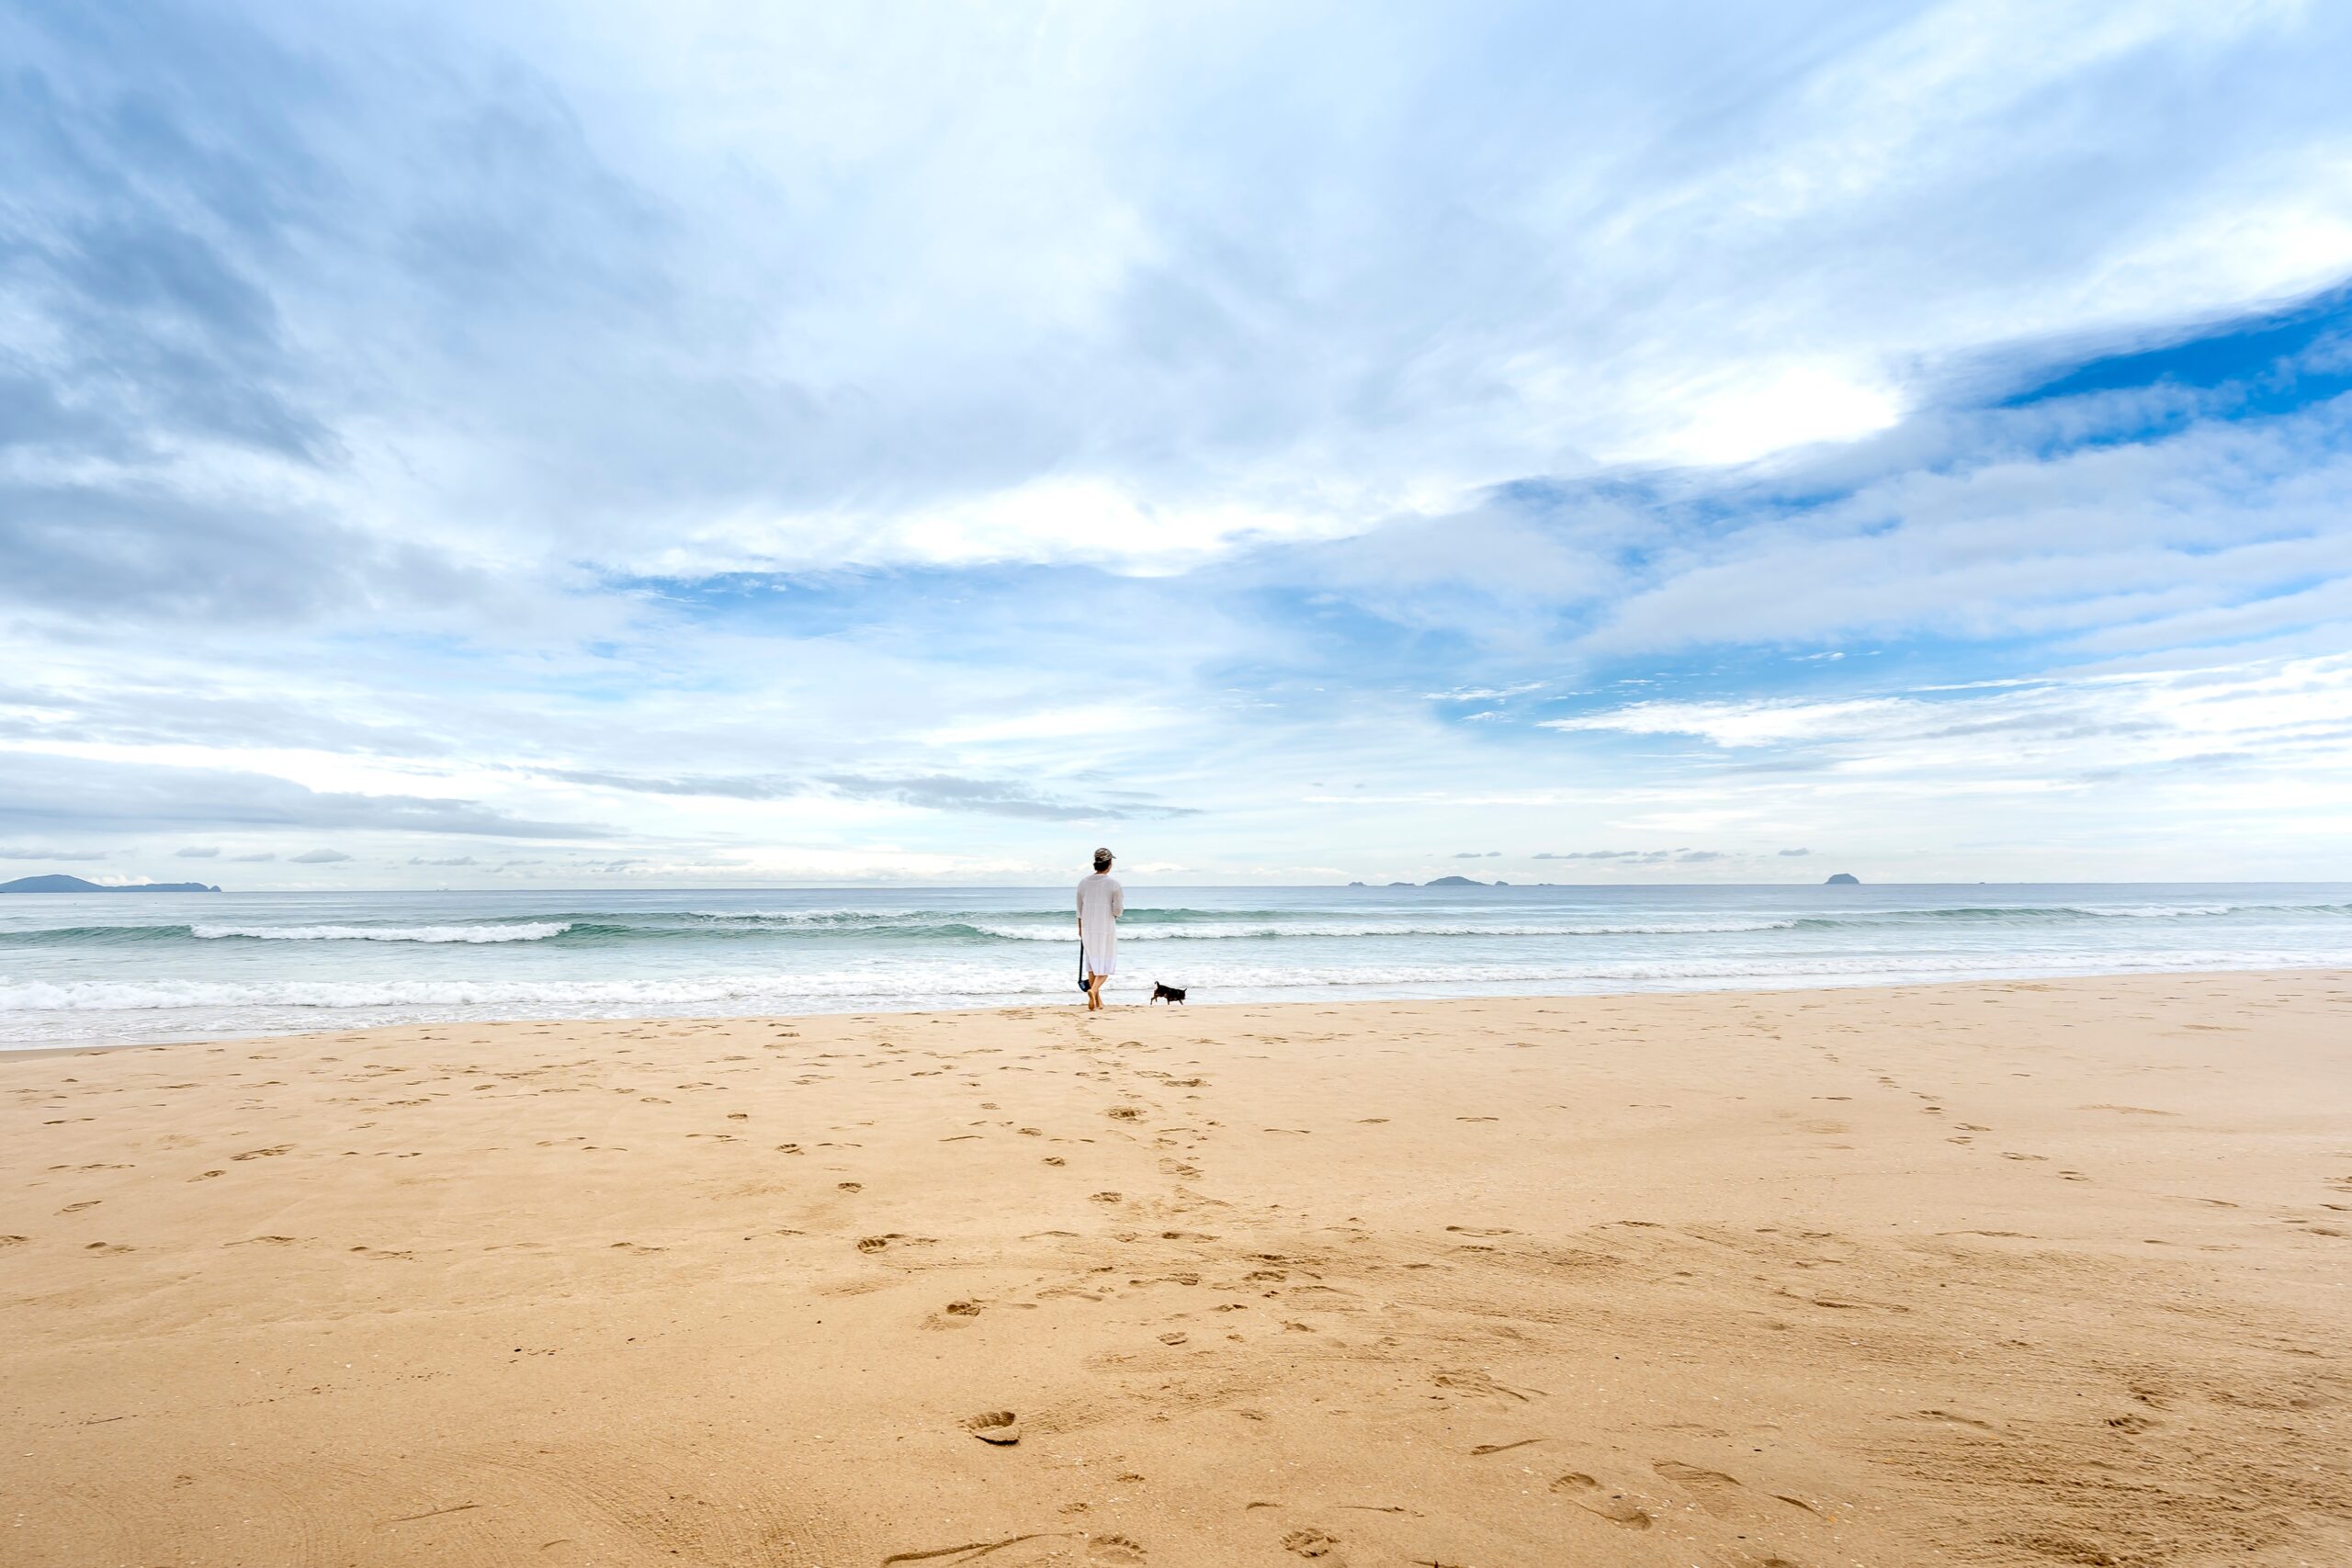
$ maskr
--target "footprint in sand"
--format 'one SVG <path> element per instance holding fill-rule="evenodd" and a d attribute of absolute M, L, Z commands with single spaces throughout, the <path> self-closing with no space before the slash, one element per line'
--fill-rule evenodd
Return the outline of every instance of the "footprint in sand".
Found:
<path fill-rule="evenodd" d="M 233 1161 L 243 1161 L 277 1156 L 291 1151 L 293 1145 L 282 1145 L 239 1153 L 231 1156 Z"/>
<path fill-rule="evenodd" d="M 886 1233 L 879 1235 L 871 1235 L 859 1238 L 855 1245 L 861 1253 L 879 1253 L 893 1245 L 916 1246 L 930 1245 L 933 1238 L 912 1235 L 906 1233 Z"/>
<path fill-rule="evenodd" d="M 1138 1108 L 1128 1106 L 1117 1106 L 1110 1109 L 1106 1113 L 1111 1119 L 1125 1121 L 1134 1121 L 1141 1119 L 1142 1112 Z"/>
<path fill-rule="evenodd" d="M 846 1193 L 856 1193 L 862 1190 L 862 1184 L 854 1181 L 844 1181 L 837 1183 L 837 1190 Z"/>
<path fill-rule="evenodd" d="M 1016 1414 L 1009 1410 L 982 1411 L 965 1421 L 966 1429 L 981 1441 L 997 1446 L 1009 1446 L 1019 1443 L 1021 1432 Z"/>
<path fill-rule="evenodd" d="M 1123 1201 L 1123 1194 L 1114 1190 L 1105 1190 L 1091 1194 L 1091 1201 L 1106 1204 L 1115 1204 Z"/>
<path fill-rule="evenodd" d="M 1551 1491 L 1570 1497 L 1578 1506 L 1612 1523 L 1633 1529 L 1648 1529 L 1653 1522 L 1646 1511 L 1621 1494 L 1611 1494 L 1590 1474 L 1571 1472 L 1559 1477 L 1551 1483 Z"/>
<path fill-rule="evenodd" d="M 1661 1460 L 1653 1462 L 1653 1469 L 1664 1478 L 1684 1483 L 1738 1485 L 1736 1478 L 1725 1472 L 1671 1460 Z"/>
<path fill-rule="evenodd" d="M 1505 1397 L 1525 1403 L 1530 1399 L 1530 1393 L 1501 1383 L 1482 1371 L 1476 1369 L 1446 1369 L 1434 1373 L 1430 1381 L 1437 1386 L 1470 1393 Z"/>
<path fill-rule="evenodd" d="M 1307 1558 L 1318 1558 L 1326 1555 L 1339 1544 L 1338 1538 L 1317 1529 L 1309 1528 L 1292 1531 L 1283 1538 L 1283 1544 L 1285 1549 L 1300 1556 Z"/>
<path fill-rule="evenodd" d="M 1140 1564 L 1146 1562 L 1146 1554 L 1143 1548 L 1129 1538 L 1114 1534 L 1092 1537 L 1087 1544 L 1087 1556 L 1093 1562 L 1118 1564 Z"/>
<path fill-rule="evenodd" d="M 1670 1460 L 1661 1460 L 1653 1462 L 1653 1470 L 1663 1478 L 1695 1488 L 1737 1487 L 1741 1484 L 1736 1478 L 1724 1472 Z"/>
<path fill-rule="evenodd" d="M 1939 1409 L 1924 1409 L 1916 1413 L 1913 1418 L 1945 1422 L 1989 1433 L 1998 1432 L 1998 1428 L 1990 1423 Z"/>

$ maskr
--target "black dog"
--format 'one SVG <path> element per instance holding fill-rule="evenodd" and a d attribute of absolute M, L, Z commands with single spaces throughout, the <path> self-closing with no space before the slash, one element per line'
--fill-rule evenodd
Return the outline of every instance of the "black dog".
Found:
<path fill-rule="evenodd" d="M 1155 1002 L 1165 1000 L 1172 1004 L 1184 1004 L 1188 989 L 1170 987 L 1163 983 L 1155 983 L 1154 990 L 1149 1000 Z"/>

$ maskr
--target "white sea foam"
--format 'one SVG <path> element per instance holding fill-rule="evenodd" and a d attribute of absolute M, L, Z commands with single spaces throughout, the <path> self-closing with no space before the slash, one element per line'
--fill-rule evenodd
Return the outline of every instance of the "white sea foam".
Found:
<path fill-rule="evenodd" d="M 2267 905 L 2148 905 L 2118 906 L 2085 905 L 2075 912 L 2104 918 L 2139 919 L 2172 919 L 2222 916 L 2245 912 L 2309 912 L 2293 906 Z"/>
<path fill-rule="evenodd" d="M 189 928 L 192 937 L 206 940 L 242 939 L 270 941 L 356 941 L 391 942 L 477 944 L 539 941 L 571 930 L 571 921 L 478 925 L 358 926 L 341 925 L 258 926 L 248 927 L 198 924 Z"/>
<path fill-rule="evenodd" d="M 1486 937 L 1525 938 L 1649 935 L 1736 934 L 1795 929 L 1796 919 L 1640 924 L 1426 923 L 1300 921 L 1188 925 L 1122 923 L 1118 938 L 1122 944 L 1136 942 L 1261 940 L 1312 937 L 1343 939 L 1375 937 Z M 1023 926 L 976 921 L 961 921 L 984 934 L 1009 940 L 1065 942 L 1076 940 L 1069 924 Z"/>
<path fill-rule="evenodd" d="M 1071 980 L 1022 967 L 922 964 L 878 971 L 707 976 L 673 979 L 524 981 L 512 978 L 362 981 L 87 980 L 0 983 L 0 1013 L 204 1010 L 548 1009 L 554 1013 L 733 1004 L 787 1006 L 845 1002 L 899 1008 L 941 1006 L 975 998 L 1061 998 L 1075 993 Z M 1726 962 L 1697 958 L 1580 964 L 1464 964 L 1343 966 L 1220 965 L 1200 998 L 1345 988 L 1387 991 L 1483 986 L 1608 985 L 1736 986 L 2109 971 L 2141 968 L 2193 969 L 2292 966 L 2309 956 L 2241 951 L 2163 953 L 2143 957 L 2113 953 L 2039 954 L 2027 964 L 2002 953 L 1912 953 Z M 1143 989 L 1150 978 L 1138 972 L 1119 976 L 1117 989 Z"/>

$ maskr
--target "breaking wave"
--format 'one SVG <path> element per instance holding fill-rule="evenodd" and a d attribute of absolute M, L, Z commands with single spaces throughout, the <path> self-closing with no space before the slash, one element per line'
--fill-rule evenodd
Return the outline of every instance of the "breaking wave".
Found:
<path fill-rule="evenodd" d="M 460 943 L 474 944 L 542 941 L 571 931 L 571 921 L 527 921 L 505 924 L 389 926 L 315 925 L 288 927 L 200 925 L 183 928 L 193 938 L 202 940 L 320 941 L 362 941 L 384 942 Z"/>

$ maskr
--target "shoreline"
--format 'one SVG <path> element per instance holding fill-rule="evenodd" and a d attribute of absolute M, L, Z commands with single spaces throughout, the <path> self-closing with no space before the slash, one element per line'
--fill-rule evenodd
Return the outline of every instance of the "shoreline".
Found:
<path fill-rule="evenodd" d="M 24 1567 L 493 1561 L 639 1564 L 1057 1563 L 1815 1564 L 2351 1562 L 2352 971 L 2292 968 L 1767 991 L 407 1025 L 204 1043 L 21 1051 L 0 1075 L 0 1419 L 27 1440 L 0 1448 Z M 968 1421 L 1011 1410 L 1017 1444 L 978 1441 Z"/>
<path fill-rule="evenodd" d="M 1349 1007 L 1377 1008 L 1467 1003 L 1542 1003 L 1685 997 L 1731 998 L 1879 992 L 1941 987 L 2085 982 L 2180 976 L 2270 977 L 2352 975 L 2352 962 L 2260 967 L 2141 967 L 2055 973 L 2031 970 L 1954 978 L 1903 979 L 1853 983 L 1565 992 L 1488 992 L 1392 998 L 1297 997 L 1276 1000 L 1189 1002 L 1173 1010 Z M 601 1016 L 526 1015 L 491 1019 L 441 1019 L 163 1040 L 134 1040 L 18 1046 L 0 1043 L 0 1060 L 310 1039 L 320 1036 L 428 1029 L 756 1023 L 808 1020 L 882 1021 L 919 1017 L 977 1018 L 1085 1011 L 1082 1001 L 1056 1001 L 967 1008 L 923 1008 L 833 1012 L 651 1013 Z M 1121 1001 L 1108 1010 L 1162 1010 L 1148 1003 Z"/>

